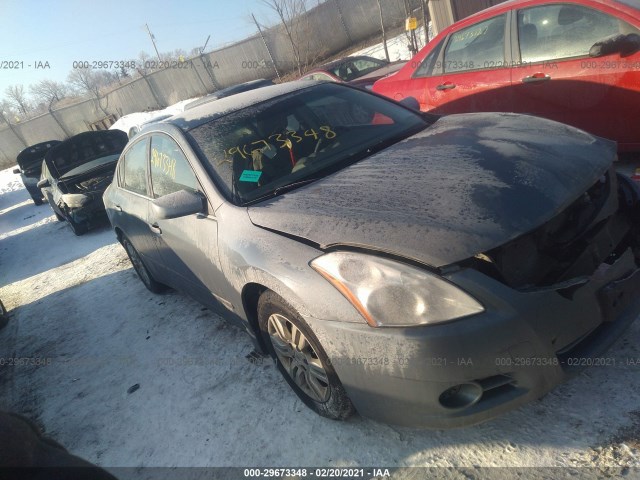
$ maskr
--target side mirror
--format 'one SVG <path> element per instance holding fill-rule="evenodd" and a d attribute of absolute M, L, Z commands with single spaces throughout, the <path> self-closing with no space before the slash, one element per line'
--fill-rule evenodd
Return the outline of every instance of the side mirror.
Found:
<path fill-rule="evenodd" d="M 617 34 L 607 37 L 602 40 L 595 43 L 589 51 L 589 57 L 598 57 L 618 53 L 622 56 L 627 56 L 640 50 L 640 35 L 633 33 L 625 35 L 621 34 Z"/>
<path fill-rule="evenodd" d="M 410 97 L 406 97 L 399 101 L 400 104 L 408 108 L 418 111 L 420 111 L 420 106 L 419 102 L 415 97 L 409 96 Z"/>
<path fill-rule="evenodd" d="M 13 168 L 13 173 L 16 174 L 20 174 L 21 172 L 19 168 L 15 168 L 14 170 Z"/>
<path fill-rule="evenodd" d="M 50 182 L 48 178 L 44 178 L 38 182 L 36 186 L 41 189 L 44 188 L 50 187 L 51 186 Z"/>
<path fill-rule="evenodd" d="M 171 219 L 204 212 L 204 197 L 200 194 L 195 192 L 184 190 L 169 194 L 152 201 L 152 209 L 154 214 L 157 219 Z"/>

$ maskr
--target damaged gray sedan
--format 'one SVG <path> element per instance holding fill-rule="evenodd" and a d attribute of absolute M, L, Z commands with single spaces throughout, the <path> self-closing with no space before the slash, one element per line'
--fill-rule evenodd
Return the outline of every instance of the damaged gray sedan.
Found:
<path fill-rule="evenodd" d="M 342 420 L 354 412 L 386 422 L 415 426 L 454 427 L 481 422 L 541 396 L 604 353 L 640 313 L 640 193 L 636 185 L 614 171 L 615 144 L 553 121 L 522 115 L 482 113 L 439 117 L 420 113 L 376 95 L 344 85 L 293 82 L 238 95 L 201 106 L 143 130 L 122 152 L 113 183 L 103 195 L 107 213 L 142 282 L 154 293 L 171 286 L 186 292 L 207 306 L 220 311 L 250 335 L 257 350 L 271 355 L 286 381 L 303 402 L 320 415 Z"/>

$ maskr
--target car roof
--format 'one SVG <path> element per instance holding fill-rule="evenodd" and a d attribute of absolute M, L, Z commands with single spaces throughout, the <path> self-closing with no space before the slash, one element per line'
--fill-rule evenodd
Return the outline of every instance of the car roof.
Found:
<path fill-rule="evenodd" d="M 332 83 L 325 81 L 293 81 L 285 83 L 263 87 L 222 98 L 215 101 L 201 104 L 167 119 L 163 123 L 173 124 L 184 131 L 190 130 L 210 121 L 236 111 L 267 101 L 271 99 L 308 88 L 319 84 Z"/>
<path fill-rule="evenodd" d="M 272 80 L 262 78 L 226 87 L 206 95 L 189 103 L 184 106 L 184 110 L 187 110 L 211 101 L 215 101 L 228 96 L 247 91 L 263 87 L 264 86 L 269 86 L 274 84 Z"/>

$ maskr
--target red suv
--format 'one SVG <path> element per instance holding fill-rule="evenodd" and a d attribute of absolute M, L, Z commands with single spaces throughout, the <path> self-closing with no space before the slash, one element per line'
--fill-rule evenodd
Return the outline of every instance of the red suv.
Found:
<path fill-rule="evenodd" d="M 492 7 L 456 23 L 444 30 L 397 73 L 376 82 L 372 90 L 397 100 L 412 96 L 418 100 L 421 110 L 447 114 L 464 112 L 491 111 L 527 113 L 542 116 L 578 127 L 597 135 L 618 141 L 620 151 L 640 151 L 640 0 L 584 0 L 559 2 L 552 0 L 515 0 Z"/>

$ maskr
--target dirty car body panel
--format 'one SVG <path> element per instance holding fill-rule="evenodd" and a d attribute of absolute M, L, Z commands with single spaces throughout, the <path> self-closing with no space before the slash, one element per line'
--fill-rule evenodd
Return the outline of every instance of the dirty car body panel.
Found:
<path fill-rule="evenodd" d="M 44 160 L 43 175 L 45 184 L 42 190 L 55 213 L 66 220 L 77 234 L 82 234 L 103 218 L 105 213 L 102 201 L 102 194 L 112 180 L 117 160 L 128 140 L 126 133 L 117 130 L 84 132 L 76 135 L 54 147 L 47 154 Z"/>
<path fill-rule="evenodd" d="M 261 298 L 273 291 L 290 306 L 313 335 L 358 413 L 390 423 L 441 428 L 475 424 L 539 397 L 572 375 L 585 361 L 604 352 L 640 313 L 640 301 L 634 293 L 640 284 L 640 193 L 638 187 L 612 170 L 616 144 L 552 121 L 529 116 L 485 113 L 440 117 L 418 113 L 376 95 L 343 84 L 281 84 L 198 107 L 145 132 L 122 153 L 116 179 L 103 195 L 107 213 L 119 239 L 133 244 L 156 281 L 190 293 L 207 305 L 220 310 L 249 334 L 258 350 L 269 351 L 269 336 L 260 320 Z M 143 194 L 126 189 L 127 174 L 138 161 L 132 149 L 142 152 Z M 169 164 L 175 191 L 164 195 L 158 193 Z M 201 198 L 201 206 L 177 217 L 180 206 Z M 264 113 L 274 127 L 283 116 L 279 134 L 259 123 Z"/>

